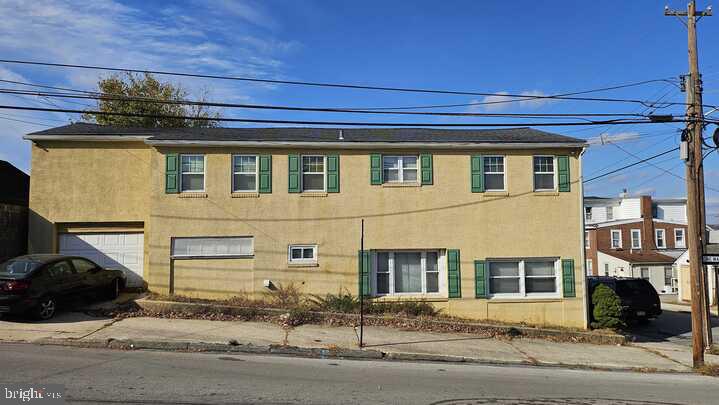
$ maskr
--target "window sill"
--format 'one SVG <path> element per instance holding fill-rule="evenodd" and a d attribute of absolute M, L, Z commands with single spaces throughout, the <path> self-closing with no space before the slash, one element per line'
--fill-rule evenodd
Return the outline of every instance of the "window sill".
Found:
<path fill-rule="evenodd" d="M 407 294 L 405 295 L 392 295 L 372 296 L 373 302 L 380 302 L 378 303 L 387 302 L 410 301 L 437 302 L 447 302 L 449 301 L 448 297 L 444 296 L 439 296 L 436 294 Z"/>
<path fill-rule="evenodd" d="M 534 196 L 558 196 L 561 194 L 557 191 L 553 190 L 542 191 L 544 190 L 535 190 L 533 193 Z"/>
<path fill-rule="evenodd" d="M 259 198 L 260 194 L 257 192 L 235 192 L 231 193 L 231 198 Z"/>
<path fill-rule="evenodd" d="M 508 191 L 486 191 L 483 193 L 483 197 L 488 198 L 493 198 L 506 197 L 510 196 Z"/>
<path fill-rule="evenodd" d="M 183 192 L 178 194 L 178 198 L 206 198 L 209 196 L 205 193 L 201 192 Z"/>
<path fill-rule="evenodd" d="M 544 303 L 561 302 L 564 300 L 560 297 L 533 297 L 528 297 L 491 297 L 487 300 L 489 304 L 519 303 Z"/>
<path fill-rule="evenodd" d="M 329 193 L 325 192 L 304 192 L 299 195 L 302 197 L 327 197 Z"/>
<path fill-rule="evenodd" d="M 401 182 L 397 182 L 395 183 L 384 183 L 383 182 L 382 187 L 391 188 L 395 188 L 414 187 L 422 187 L 421 183 L 413 182 L 407 182 L 405 183 Z"/>
<path fill-rule="evenodd" d="M 319 263 L 288 263 L 288 268 L 314 268 L 319 267 Z"/>

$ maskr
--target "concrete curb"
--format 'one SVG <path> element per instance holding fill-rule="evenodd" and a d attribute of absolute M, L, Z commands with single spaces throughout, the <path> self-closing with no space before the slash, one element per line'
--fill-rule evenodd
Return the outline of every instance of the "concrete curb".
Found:
<path fill-rule="evenodd" d="M 539 328 L 523 326 L 499 325 L 476 322 L 462 322 L 461 326 L 475 333 L 483 333 L 509 335 L 515 334 L 532 338 L 560 338 L 578 342 L 607 345 L 623 345 L 628 343 L 629 339 L 625 335 L 596 333 L 546 328 Z M 276 316 L 286 313 L 288 310 L 272 308 L 254 308 L 204 303 L 193 303 L 151 300 L 143 298 L 134 302 L 142 309 L 161 314 L 181 313 L 196 314 L 205 314 L 213 312 L 218 312 L 230 315 L 251 317 L 262 316 Z M 356 321 L 358 316 L 354 314 L 318 312 L 310 312 L 320 321 L 326 318 L 343 319 L 349 321 Z M 365 318 L 371 326 L 372 321 L 379 322 L 389 320 L 401 320 L 409 322 L 414 322 L 419 320 L 392 316 L 365 315 Z M 422 319 L 421 322 L 426 325 L 432 325 L 442 327 L 455 326 L 459 323 L 450 321 Z"/>
<path fill-rule="evenodd" d="M 587 370 L 633 372 L 676 373 L 682 374 L 693 373 L 690 369 L 685 371 L 673 370 L 645 369 L 621 366 L 591 366 L 574 364 L 512 360 L 483 359 L 470 357 L 400 352 L 385 352 L 374 350 L 311 348 L 292 346 L 275 345 L 231 344 L 182 341 L 174 342 L 162 341 L 119 339 L 89 340 L 44 338 L 28 342 L 8 341 L 6 343 L 27 343 L 39 345 L 76 347 L 81 348 L 123 350 L 148 350 L 174 352 L 184 352 L 230 354 L 245 354 L 276 355 L 292 357 L 319 359 L 366 360 L 376 360 L 410 362 L 420 362 L 487 365 L 498 366 L 525 366 Z"/>

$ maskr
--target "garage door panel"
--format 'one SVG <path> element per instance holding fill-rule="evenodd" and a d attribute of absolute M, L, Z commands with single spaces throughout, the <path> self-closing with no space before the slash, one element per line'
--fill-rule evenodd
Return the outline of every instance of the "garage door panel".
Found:
<path fill-rule="evenodd" d="M 143 251 L 144 235 L 140 233 L 89 233 L 87 234 L 60 234 L 59 239 L 60 253 L 85 257 L 106 268 L 122 270 L 126 274 L 129 287 L 143 287 Z"/>

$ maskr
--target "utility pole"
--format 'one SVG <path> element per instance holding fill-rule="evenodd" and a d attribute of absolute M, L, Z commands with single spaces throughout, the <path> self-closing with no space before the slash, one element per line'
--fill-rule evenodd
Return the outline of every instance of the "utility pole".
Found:
<path fill-rule="evenodd" d="M 699 73 L 696 34 L 696 23 L 701 17 L 712 15 L 711 7 L 701 12 L 696 12 L 696 2 L 692 0 L 688 5 L 687 11 L 675 11 L 665 7 L 665 16 L 675 16 L 681 19 L 688 29 L 688 55 L 690 72 L 688 78 L 687 90 L 690 101 L 687 106 L 687 126 L 688 158 L 686 166 L 687 192 L 688 243 L 690 271 L 692 336 L 693 364 L 694 368 L 704 366 L 704 352 L 706 348 L 706 343 L 711 340 L 709 335 L 711 329 L 707 329 L 706 295 L 703 272 L 703 245 L 705 237 L 705 228 L 702 228 L 704 211 L 703 203 L 702 136 L 703 127 L 702 90 L 701 78 Z M 686 23 L 681 17 L 686 16 Z"/>

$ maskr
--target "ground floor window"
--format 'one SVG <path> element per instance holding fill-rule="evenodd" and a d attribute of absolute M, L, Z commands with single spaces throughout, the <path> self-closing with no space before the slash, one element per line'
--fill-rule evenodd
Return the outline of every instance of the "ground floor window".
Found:
<path fill-rule="evenodd" d="M 171 247 L 171 256 L 174 258 L 216 258 L 239 257 L 246 257 L 254 255 L 254 237 L 242 236 L 244 237 L 182 237 L 172 238 Z"/>
<path fill-rule="evenodd" d="M 588 276 L 592 276 L 593 274 L 593 263 L 591 259 L 587 259 L 586 262 L 586 273 Z"/>
<path fill-rule="evenodd" d="M 291 264 L 313 264 L 317 263 L 317 245 L 290 245 L 288 251 L 288 262 Z"/>
<path fill-rule="evenodd" d="M 440 251 L 380 251 L 376 253 L 375 280 L 375 294 L 380 295 L 409 294 L 435 294 L 440 292 Z"/>
<path fill-rule="evenodd" d="M 674 279 L 673 272 L 673 267 L 671 266 L 665 266 L 664 269 L 664 285 L 667 286 L 673 286 L 673 277 Z"/>
<path fill-rule="evenodd" d="M 650 271 L 648 267 L 641 267 L 640 272 L 640 277 L 643 279 L 649 280 L 650 278 Z"/>
<path fill-rule="evenodd" d="M 517 259 L 509 260 L 505 259 L 488 261 L 489 265 L 489 292 L 494 296 L 556 296 L 559 292 L 559 259 L 527 259 Z"/>

